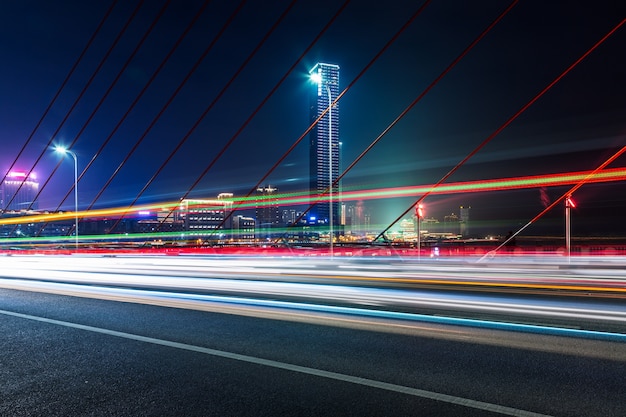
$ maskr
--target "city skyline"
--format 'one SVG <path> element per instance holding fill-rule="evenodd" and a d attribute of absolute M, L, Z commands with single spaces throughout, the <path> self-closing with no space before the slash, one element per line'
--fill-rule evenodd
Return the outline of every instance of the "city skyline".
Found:
<path fill-rule="evenodd" d="M 340 100 L 343 165 L 347 166 L 508 6 L 499 2 L 427 4 L 405 30 L 399 31 L 423 5 L 401 0 L 388 7 L 366 4 L 343 5 L 332 2 L 292 4 L 286 1 L 270 7 L 258 4 L 211 4 L 199 14 L 199 24 L 193 26 L 80 181 L 79 207 L 88 207 L 125 157 L 129 157 L 94 207 L 118 207 L 130 203 L 154 175 L 155 179 L 137 202 L 178 200 L 210 164 L 210 169 L 189 195 L 197 199 L 227 191 L 244 196 L 310 124 L 306 99 L 311 85 L 308 72 L 317 61 L 341 64 L 342 86 L 351 87 Z M 45 148 L 49 140 L 68 146 L 78 155 L 79 171 L 87 166 L 204 3 L 193 1 L 181 5 L 116 3 L 107 19 L 103 19 L 112 3 L 96 2 L 88 10 L 77 0 L 56 5 L 12 3 L 1 5 L 2 51 L 6 64 L 0 78 L 4 94 L 0 102 L 0 119 L 4 172 L 15 161 L 14 170 L 28 171 L 42 154 L 35 168 L 42 184 L 60 164 L 39 198 L 42 208 L 55 209 L 72 186 L 71 165 Z M 591 8 L 569 3 L 534 4 L 519 2 L 343 179 L 345 188 L 367 190 L 433 184 L 522 106 L 624 19 L 623 10 L 613 2 L 600 2 Z M 626 36 L 623 26 L 587 57 L 456 173 L 449 181 L 477 181 L 528 175 L 544 175 L 592 170 L 624 143 L 624 54 L 620 53 Z M 450 211 L 444 208 L 471 204 L 473 219 L 501 221 L 502 234 L 542 210 L 544 194 L 553 201 L 565 187 L 545 189 L 501 190 L 483 194 L 432 196 L 424 202 L 431 213 Z M 618 217 L 608 216 L 626 206 L 622 182 L 585 186 L 574 197 L 580 201 L 575 218 L 600 220 L 604 229 L 623 229 Z M 296 147 L 264 181 L 286 192 L 309 189 L 309 148 L 304 143 Z M 388 223 L 419 196 L 371 200 L 374 225 Z M 103 26 L 63 90 L 60 86 L 102 20 Z M 236 133 L 285 73 L 287 77 L 236 138 Z M 353 86 L 357 76 L 397 32 L 398 37 Z M 240 67 L 275 23 L 276 29 L 244 68 Z M 61 93 L 38 129 L 34 129 L 57 91 Z M 190 129 L 214 99 L 216 103 L 192 133 Z M 188 132 L 189 138 L 166 164 L 171 152 Z M 177 95 L 172 95 L 188 73 L 192 75 Z M 62 209 L 73 209 L 71 197 L 61 204 Z M 170 97 L 172 101 L 161 117 L 156 116 Z M 98 110 L 93 112 L 111 85 L 112 89 Z M 233 145 L 218 157 L 225 144 L 234 137 Z M 326 32 L 321 30 L 340 11 Z M 204 60 L 197 60 L 216 41 Z M 32 139 L 17 158 L 32 131 Z M 144 132 L 145 139 L 131 151 Z M 121 38 L 105 56 L 119 34 Z M 563 213 L 552 213 L 556 222 Z M 623 165 L 623 157 L 611 166 Z M 189 72 L 198 61 L 198 71 Z"/>

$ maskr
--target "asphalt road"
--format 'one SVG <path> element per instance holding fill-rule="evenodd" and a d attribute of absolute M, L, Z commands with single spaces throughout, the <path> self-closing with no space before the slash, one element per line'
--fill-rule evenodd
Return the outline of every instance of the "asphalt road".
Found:
<path fill-rule="evenodd" d="M 356 317 L 343 318 L 341 325 L 320 316 L 318 321 L 283 317 L 261 318 L 241 315 L 0 289 L 0 416 L 333 416 L 489 416 L 493 415 L 626 416 L 626 347 L 625 343 L 439 325 L 360 320 Z"/>

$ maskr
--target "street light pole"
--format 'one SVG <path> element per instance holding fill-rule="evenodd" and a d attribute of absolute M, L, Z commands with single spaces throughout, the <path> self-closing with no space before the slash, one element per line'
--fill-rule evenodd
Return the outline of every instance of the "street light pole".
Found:
<path fill-rule="evenodd" d="M 571 223 L 570 212 L 572 207 L 576 207 L 572 199 L 571 200 L 571 195 L 567 195 L 565 202 L 565 218 L 566 226 L 565 224 L 566 231 L 565 229 L 566 235 L 566 252 L 568 263 L 570 262 L 571 258 L 570 259 L 571 253 Z"/>
<path fill-rule="evenodd" d="M 333 240 L 334 240 L 333 231 L 333 179 L 332 142 L 332 97 L 330 88 L 327 81 L 325 85 L 328 96 L 329 108 L 328 117 L 329 115 L 328 127 L 329 131 L 328 135 L 329 147 L 329 212 L 329 226 L 330 255 L 331 259 L 334 255 Z"/>
<path fill-rule="evenodd" d="M 421 236 L 420 223 L 421 219 L 423 216 L 423 208 L 422 204 L 418 204 L 415 211 L 416 211 L 417 233 L 417 241 L 418 259 L 418 263 L 421 259 Z"/>
<path fill-rule="evenodd" d="M 74 189 L 75 223 L 75 245 L 76 251 L 78 248 L 78 241 L 79 237 L 78 226 L 78 186 L 77 188 L 78 177 L 77 173 L 78 169 L 77 155 L 73 152 L 63 147 L 58 146 L 54 148 L 56 152 L 64 154 L 69 154 L 73 157 L 74 163 Z"/>

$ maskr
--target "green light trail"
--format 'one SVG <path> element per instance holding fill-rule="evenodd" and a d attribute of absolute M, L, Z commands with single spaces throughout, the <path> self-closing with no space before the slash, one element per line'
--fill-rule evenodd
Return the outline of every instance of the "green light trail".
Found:
<path fill-rule="evenodd" d="M 432 191 L 432 185 L 386 188 L 370 190 L 352 190 L 344 187 L 341 197 L 342 201 L 352 201 L 374 199 L 382 199 L 408 197 L 415 197 L 430 191 L 430 194 L 444 195 L 449 194 L 503 191 L 545 187 L 552 187 L 575 184 L 583 180 L 589 183 L 614 182 L 626 180 L 626 168 L 615 168 L 603 170 L 594 174 L 592 170 L 567 173 L 462 182 L 443 184 Z M 253 196 L 245 198 L 237 198 L 223 200 L 238 204 L 238 209 L 248 209 L 268 205 L 278 205 L 283 206 L 309 204 L 314 200 L 314 202 L 327 200 L 327 196 L 311 196 L 307 191 L 297 193 L 281 193 L 265 196 Z M 78 213 L 80 218 L 88 218 L 109 217 L 142 211 L 149 211 L 170 210 L 179 206 L 181 202 L 167 202 L 163 203 L 132 207 L 122 207 L 106 209 L 82 211 Z M 72 211 L 63 213 L 39 214 L 11 217 L 0 219 L 0 225 L 9 224 L 22 224 L 30 222 L 48 222 L 73 219 L 75 215 Z"/>

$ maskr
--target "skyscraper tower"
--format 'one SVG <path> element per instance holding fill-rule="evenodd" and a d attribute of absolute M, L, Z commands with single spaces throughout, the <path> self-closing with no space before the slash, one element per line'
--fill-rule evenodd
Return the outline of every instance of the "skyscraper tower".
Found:
<path fill-rule="evenodd" d="M 313 81 L 310 96 L 310 122 L 314 122 L 323 112 L 328 111 L 320 120 L 316 126 L 310 133 L 310 192 L 312 200 L 317 200 L 317 196 L 326 191 L 339 175 L 339 111 L 337 103 L 329 109 L 329 105 L 336 99 L 339 93 L 339 66 L 333 64 L 317 63 L 309 72 Z M 338 183 L 325 196 L 322 201 L 312 208 L 309 218 L 317 224 L 339 224 L 338 207 Z"/>

